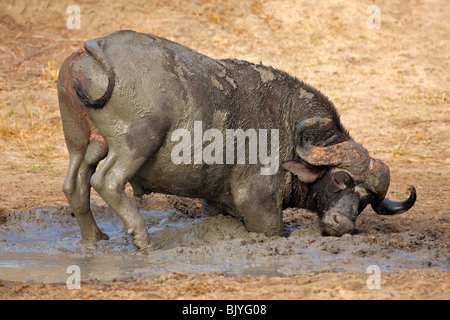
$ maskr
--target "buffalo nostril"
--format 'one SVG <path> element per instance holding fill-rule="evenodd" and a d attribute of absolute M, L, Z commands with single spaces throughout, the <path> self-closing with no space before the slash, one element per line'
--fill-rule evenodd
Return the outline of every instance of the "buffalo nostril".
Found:
<path fill-rule="evenodd" d="M 329 213 L 324 216 L 321 221 L 322 231 L 325 235 L 336 236 L 340 236 L 346 233 L 354 231 L 355 226 L 355 222 L 348 217 L 340 213 Z"/>
<path fill-rule="evenodd" d="M 341 220 L 337 214 L 334 214 L 336 215 L 332 215 L 334 216 L 332 217 L 334 221 L 338 224 L 339 224 Z"/>

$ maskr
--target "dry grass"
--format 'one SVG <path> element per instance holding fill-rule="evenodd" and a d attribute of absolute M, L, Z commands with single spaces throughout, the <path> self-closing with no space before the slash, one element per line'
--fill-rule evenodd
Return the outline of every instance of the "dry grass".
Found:
<path fill-rule="evenodd" d="M 13 148 L 17 148 L 28 158 L 37 158 L 44 159 L 60 157 L 61 153 L 56 146 L 61 144 L 61 138 L 62 128 L 59 111 L 58 109 L 41 100 L 40 96 L 29 90 L 20 90 L 20 96 L 12 96 L 12 98 L 2 102 L 0 106 L 0 140 L 9 142 L 14 141 Z M 0 149 L 8 149 L 7 144 L 1 143 Z M 45 80 L 46 83 L 51 80 Z"/>
<path fill-rule="evenodd" d="M 47 62 L 46 66 L 41 68 L 40 84 L 45 87 L 51 88 L 54 87 L 57 81 L 58 77 L 58 70 L 57 63 L 53 60 L 48 62 Z"/>

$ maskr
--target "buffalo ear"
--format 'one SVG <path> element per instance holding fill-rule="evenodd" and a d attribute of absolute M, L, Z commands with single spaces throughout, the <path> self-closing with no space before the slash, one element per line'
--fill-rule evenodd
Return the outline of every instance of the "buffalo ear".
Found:
<path fill-rule="evenodd" d="M 317 172 L 310 169 L 306 167 L 303 163 L 292 160 L 285 162 L 282 165 L 283 169 L 287 170 L 291 172 L 298 177 L 298 179 L 302 182 L 306 183 L 310 183 L 316 180 L 320 174 L 320 172 Z"/>

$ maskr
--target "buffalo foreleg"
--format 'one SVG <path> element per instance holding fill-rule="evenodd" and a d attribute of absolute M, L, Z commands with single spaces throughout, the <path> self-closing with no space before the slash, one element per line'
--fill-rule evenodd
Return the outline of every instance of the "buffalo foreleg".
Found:
<path fill-rule="evenodd" d="M 252 232 L 263 233 L 267 236 L 281 236 L 283 232 L 282 210 L 281 201 L 281 194 L 276 192 L 272 192 L 268 186 L 273 185 L 270 181 L 261 184 L 261 180 L 254 179 L 243 180 L 245 181 L 238 180 L 239 182 L 232 186 L 232 190 L 233 198 L 237 212 L 237 216 L 242 217 L 248 231 Z"/>

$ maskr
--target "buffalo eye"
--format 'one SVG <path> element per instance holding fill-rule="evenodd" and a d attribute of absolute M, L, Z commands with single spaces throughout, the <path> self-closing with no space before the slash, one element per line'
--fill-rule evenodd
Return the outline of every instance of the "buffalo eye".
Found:
<path fill-rule="evenodd" d="M 346 186 L 344 182 L 334 178 L 332 178 L 332 184 L 336 187 L 342 190 L 346 189 Z"/>
<path fill-rule="evenodd" d="M 341 190 L 344 190 L 348 188 L 352 188 L 354 185 L 353 179 L 347 173 L 343 172 L 336 172 L 336 173 L 332 175 L 331 179 L 332 185 L 336 187 Z"/>

